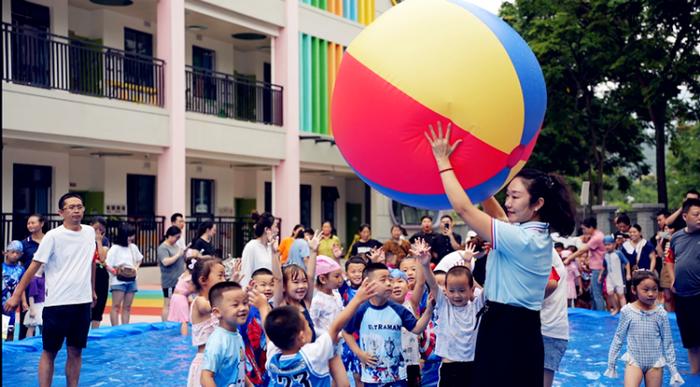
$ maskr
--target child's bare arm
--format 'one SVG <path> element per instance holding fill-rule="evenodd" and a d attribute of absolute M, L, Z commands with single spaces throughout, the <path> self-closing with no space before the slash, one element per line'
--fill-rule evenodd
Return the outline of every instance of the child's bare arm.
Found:
<path fill-rule="evenodd" d="M 316 260 L 319 246 L 321 238 L 321 231 L 319 230 L 309 242 L 310 255 L 308 260 L 307 271 L 307 276 L 309 283 L 309 290 L 306 295 L 305 300 L 306 304 L 310 306 L 313 298 L 313 288 L 315 284 L 316 280 L 315 270 L 316 264 Z"/>
<path fill-rule="evenodd" d="M 353 335 L 343 331 L 342 335 L 346 343 L 350 349 L 358 358 L 362 363 L 373 367 L 377 365 L 378 360 L 376 356 L 372 354 L 365 352 L 360 348 L 355 339 Z"/>
<path fill-rule="evenodd" d="M 426 309 L 421 316 L 414 328 L 411 332 L 415 334 L 419 334 L 423 332 L 428 325 L 431 320 L 434 307 L 434 298 L 432 292 L 429 297 Z"/>
<path fill-rule="evenodd" d="M 339 333 L 348 322 L 361 304 L 376 295 L 377 285 L 375 282 L 369 282 L 365 280 L 358 290 L 355 296 L 340 314 L 336 318 L 329 327 L 328 332 L 329 335 L 333 341 L 333 343 L 337 343 Z"/>
<path fill-rule="evenodd" d="M 424 241 L 419 239 L 414 242 L 411 246 L 411 254 L 416 255 L 421 267 L 418 271 L 416 279 L 416 289 L 418 285 L 418 277 L 422 277 L 425 283 L 429 287 L 430 291 L 437 291 L 438 287 L 437 282 L 430 268 L 430 262 L 431 258 L 430 251 L 430 247 Z M 419 299 L 423 296 L 422 291 L 418 296 L 417 304 L 421 303 Z M 414 297 L 416 293 L 414 287 Z"/>
<path fill-rule="evenodd" d="M 283 300 L 283 294 L 284 290 L 283 277 L 281 266 L 278 253 L 272 253 L 272 270 L 274 282 L 273 291 L 272 302 L 275 307 L 280 306 Z"/>
<path fill-rule="evenodd" d="M 202 387 L 216 387 L 216 384 L 214 378 L 214 374 L 212 371 L 208 370 L 202 370 L 200 381 Z"/>

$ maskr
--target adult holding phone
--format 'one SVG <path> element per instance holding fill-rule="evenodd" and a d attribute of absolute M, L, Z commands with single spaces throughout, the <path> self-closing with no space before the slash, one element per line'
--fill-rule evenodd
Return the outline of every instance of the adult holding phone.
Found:
<path fill-rule="evenodd" d="M 480 312 L 475 358 L 475 386 L 543 386 L 544 350 L 540 319 L 540 314 L 545 290 L 551 270 L 553 247 L 550 231 L 557 231 L 561 235 L 568 235 L 574 228 L 574 212 L 568 188 L 560 177 L 533 170 L 525 169 L 519 172 L 508 185 L 506 192 L 505 213 L 493 197 L 483 203 L 486 213 L 475 206 L 459 183 L 450 161 L 450 155 L 462 140 L 450 143 L 450 123 L 444 136 L 440 122 L 436 133 L 431 124 L 425 135 L 431 146 L 445 191 L 452 206 L 470 228 L 493 246 L 487 263 L 485 289 L 486 305 Z"/>

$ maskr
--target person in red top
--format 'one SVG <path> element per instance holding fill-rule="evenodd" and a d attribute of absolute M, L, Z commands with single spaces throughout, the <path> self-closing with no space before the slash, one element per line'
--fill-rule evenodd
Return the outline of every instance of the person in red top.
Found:
<path fill-rule="evenodd" d="M 579 256 L 589 252 L 589 267 L 592 272 L 592 278 L 598 278 L 603 269 L 603 265 L 605 250 L 605 246 L 603 242 L 604 235 L 601 231 L 597 229 L 597 222 L 595 218 L 591 217 L 586 219 L 582 222 L 582 228 L 583 232 L 589 239 L 578 251 L 570 255 L 567 259 L 567 263 Z M 602 284 L 597 281 L 591 281 L 592 305 L 592 309 L 604 311 L 606 307 L 603 295 Z"/>

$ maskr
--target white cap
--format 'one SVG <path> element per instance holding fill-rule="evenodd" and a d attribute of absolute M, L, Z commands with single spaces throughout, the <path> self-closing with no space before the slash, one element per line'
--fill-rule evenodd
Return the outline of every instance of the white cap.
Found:
<path fill-rule="evenodd" d="M 475 231 L 471 230 L 469 230 L 466 235 L 467 237 L 467 239 L 469 239 L 477 236 L 477 233 Z"/>

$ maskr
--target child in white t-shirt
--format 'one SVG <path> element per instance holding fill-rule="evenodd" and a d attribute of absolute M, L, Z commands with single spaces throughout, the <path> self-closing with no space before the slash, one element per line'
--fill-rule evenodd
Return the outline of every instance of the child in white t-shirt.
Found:
<path fill-rule="evenodd" d="M 436 331 L 436 354 L 442 358 L 439 375 L 439 386 L 470 386 L 473 370 L 473 363 L 475 352 L 478 323 L 477 314 L 485 304 L 484 296 L 481 287 L 475 288 L 474 280 L 470 269 L 460 263 L 449 269 L 445 276 L 445 291 L 436 291 L 436 313 L 438 317 Z M 430 269 L 430 253 L 426 250 L 420 257 L 421 265 L 426 282 L 430 289 L 438 289 L 438 285 L 434 276 Z"/>

